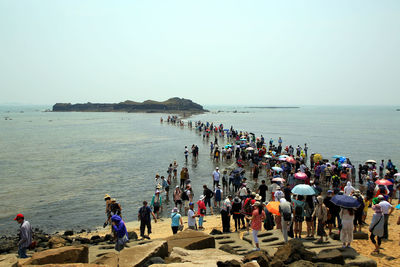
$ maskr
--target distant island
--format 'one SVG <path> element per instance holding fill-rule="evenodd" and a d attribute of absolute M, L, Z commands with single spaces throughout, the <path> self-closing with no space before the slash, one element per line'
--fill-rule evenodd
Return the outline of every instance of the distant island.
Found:
<path fill-rule="evenodd" d="M 204 107 L 194 102 L 191 100 L 182 98 L 174 97 L 162 102 L 155 101 L 151 100 L 147 100 L 143 102 L 136 102 L 128 100 L 118 103 L 80 103 L 76 104 L 66 103 L 56 103 L 53 107 L 52 111 L 55 112 L 125 112 L 133 112 L 156 113 L 177 113 L 186 115 L 197 114 L 207 112 L 209 111 L 202 108 Z"/>
<path fill-rule="evenodd" d="M 290 106 L 285 107 L 281 106 L 283 107 L 277 106 L 260 106 L 254 107 L 256 106 L 252 106 L 248 107 L 245 108 L 252 108 L 267 109 L 296 109 L 301 107 L 292 106 L 294 107 Z"/>

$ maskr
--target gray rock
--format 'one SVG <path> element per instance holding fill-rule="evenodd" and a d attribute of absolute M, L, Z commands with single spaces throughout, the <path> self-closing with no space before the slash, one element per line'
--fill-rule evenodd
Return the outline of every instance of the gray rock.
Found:
<path fill-rule="evenodd" d="M 64 232 L 64 236 L 72 236 L 74 233 L 74 231 L 72 230 L 68 230 Z"/>
<path fill-rule="evenodd" d="M 337 249 L 329 249 L 325 250 L 322 250 L 315 258 L 314 256 L 313 262 L 326 262 L 330 263 L 343 265 L 345 262 L 344 258 L 341 252 Z"/>
<path fill-rule="evenodd" d="M 228 253 L 234 254 L 238 254 L 233 247 L 228 244 L 225 244 L 221 246 L 220 245 L 219 249 Z"/>

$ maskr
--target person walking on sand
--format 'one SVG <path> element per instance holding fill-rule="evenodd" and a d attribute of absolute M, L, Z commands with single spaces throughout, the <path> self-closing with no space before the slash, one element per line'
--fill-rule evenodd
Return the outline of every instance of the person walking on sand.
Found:
<path fill-rule="evenodd" d="M 117 215 L 114 215 L 111 217 L 112 225 L 115 235 L 116 239 L 115 250 L 117 251 L 121 251 L 124 247 L 125 245 L 128 241 L 128 234 L 125 223 L 124 222 L 121 218 L 121 217 Z"/>
<path fill-rule="evenodd" d="M 341 220 L 342 224 L 342 228 L 340 232 L 340 239 L 343 244 L 343 248 L 346 247 L 350 247 L 351 242 L 353 241 L 353 235 L 354 223 L 353 225 L 354 217 L 354 213 L 353 209 L 351 209 L 341 208 L 340 215 Z"/>
<path fill-rule="evenodd" d="M 323 243 L 323 239 L 324 235 L 326 237 L 326 241 L 328 241 L 328 237 L 325 231 L 325 224 L 327 220 L 328 212 L 326 207 L 323 202 L 323 198 L 322 196 L 318 196 L 317 198 L 317 202 L 316 206 L 312 215 L 312 217 L 315 217 L 318 223 L 317 230 L 317 235 L 321 237 L 315 242 L 319 244 Z"/>
<path fill-rule="evenodd" d="M 261 229 L 262 222 L 263 222 L 266 217 L 266 215 L 263 209 L 263 204 L 262 206 L 261 202 L 258 201 L 253 204 L 253 207 L 252 216 L 248 216 L 245 218 L 251 221 L 251 226 L 253 238 L 256 247 L 255 247 L 254 251 L 258 251 L 260 250 L 259 246 L 258 233 Z"/>
<path fill-rule="evenodd" d="M 150 216 L 151 214 L 153 218 L 155 223 L 157 222 L 157 219 L 155 215 L 149 206 L 147 206 L 147 201 L 143 201 L 143 205 L 139 210 L 138 214 L 138 218 L 140 221 L 140 235 L 142 238 L 146 238 L 150 239 L 149 235 L 151 234 L 151 220 Z M 146 226 L 147 228 L 148 235 L 146 237 L 144 234 L 145 230 Z"/>
<path fill-rule="evenodd" d="M 25 220 L 23 214 L 17 214 L 15 218 L 14 217 L 14 221 L 17 221 L 20 225 L 19 233 L 18 250 L 18 257 L 21 258 L 27 258 L 26 251 L 32 243 L 32 239 L 33 233 L 32 228 L 29 222 L 30 221 Z"/>
<path fill-rule="evenodd" d="M 389 217 L 394 210 L 394 208 L 389 202 L 385 200 L 384 196 L 380 195 L 378 196 L 379 202 L 380 207 L 381 205 L 383 215 L 384 217 L 384 232 L 383 239 L 386 240 L 388 239 L 388 233 L 389 233 L 388 229 L 388 225 Z"/>
<path fill-rule="evenodd" d="M 194 203 L 192 202 L 189 203 L 188 220 L 188 228 L 193 230 L 197 230 L 196 217 L 200 217 L 200 215 L 199 214 L 195 214 L 194 207 Z"/>
<path fill-rule="evenodd" d="M 370 239 L 373 244 L 374 244 L 375 248 L 374 252 L 379 254 L 380 246 L 381 246 L 382 238 L 384 234 L 384 215 L 383 215 L 381 206 L 379 204 L 375 204 L 377 205 L 372 206 L 372 211 L 373 209 L 375 213 L 374 213 L 369 227 L 370 235 Z M 377 241 L 376 242 L 375 237 L 377 237 Z"/>
<path fill-rule="evenodd" d="M 292 216 L 293 210 L 291 203 L 286 200 L 285 198 L 281 198 L 280 200 L 279 211 L 282 217 L 281 216 L 281 220 L 282 228 L 281 228 L 284 239 L 284 242 L 287 243 L 288 241 L 288 229 L 289 229 L 292 222 L 293 214 Z"/>
<path fill-rule="evenodd" d="M 198 208 L 199 221 L 198 219 L 199 227 L 199 229 L 202 230 L 204 229 L 203 224 L 204 219 L 206 212 L 206 207 L 204 202 L 204 198 L 205 198 L 202 194 L 197 202 Z"/>
<path fill-rule="evenodd" d="M 207 186 L 208 185 L 203 185 L 203 195 L 205 196 L 204 201 L 204 202 L 207 207 L 207 204 L 210 208 L 211 215 L 213 215 L 213 210 L 211 202 L 211 200 L 214 194 L 213 191 L 210 190 Z"/>
<path fill-rule="evenodd" d="M 221 211 L 221 216 L 223 229 L 223 233 L 230 233 L 230 218 L 232 210 L 232 196 L 230 195 L 224 200 Z"/>
<path fill-rule="evenodd" d="M 173 234 L 177 234 L 180 225 L 182 228 L 180 229 L 183 229 L 183 222 L 181 214 L 179 214 L 179 212 L 178 208 L 174 207 L 172 210 L 171 215 L 171 227 Z"/>

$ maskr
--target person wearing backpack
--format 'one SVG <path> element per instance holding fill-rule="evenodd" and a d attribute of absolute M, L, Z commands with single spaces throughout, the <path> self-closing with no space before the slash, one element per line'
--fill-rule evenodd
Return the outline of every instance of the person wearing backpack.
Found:
<path fill-rule="evenodd" d="M 157 222 L 157 219 L 155 215 L 149 206 L 147 206 L 147 201 L 143 201 L 143 205 L 139 210 L 138 214 L 138 218 L 140 221 L 140 236 L 143 238 L 147 237 L 144 235 L 145 229 L 147 226 L 147 231 L 148 233 L 147 238 L 149 238 L 149 236 L 151 233 L 151 220 L 150 216 L 151 214 L 153 218 L 155 223 Z"/>
<path fill-rule="evenodd" d="M 222 195 L 222 191 L 219 185 L 218 185 L 214 192 L 214 207 L 220 209 L 221 205 Z"/>
<path fill-rule="evenodd" d="M 304 210 L 305 204 L 304 200 L 304 196 L 298 194 L 297 199 L 292 199 L 292 202 L 294 206 L 294 232 L 295 238 L 301 238 L 302 228 L 302 223 L 304 220 L 304 215 L 305 217 Z"/>
<path fill-rule="evenodd" d="M 203 187 L 204 191 L 203 189 L 203 195 L 205 196 L 204 201 L 205 205 L 210 207 L 211 215 L 213 215 L 213 209 L 211 204 L 211 200 L 214 194 L 207 186 L 207 185 L 204 184 Z"/>
<path fill-rule="evenodd" d="M 285 198 L 281 198 L 280 200 L 279 211 L 281 215 L 281 222 L 282 228 L 281 228 L 284 239 L 284 242 L 287 243 L 288 241 L 288 227 L 289 229 L 292 222 L 292 216 L 293 210 L 290 202 L 288 202 Z"/>
<path fill-rule="evenodd" d="M 360 205 L 355 211 L 354 216 L 354 229 L 356 230 L 358 225 L 358 231 L 361 232 L 361 228 L 363 223 L 363 217 L 364 203 L 364 199 L 359 190 L 355 190 L 353 194 L 353 197 L 356 197 L 357 201 L 361 204 Z"/>

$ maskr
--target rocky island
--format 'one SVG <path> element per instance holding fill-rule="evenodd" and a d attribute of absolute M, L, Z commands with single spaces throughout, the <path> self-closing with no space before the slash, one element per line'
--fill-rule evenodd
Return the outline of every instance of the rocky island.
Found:
<path fill-rule="evenodd" d="M 127 100 L 123 102 L 117 103 L 80 103 L 76 104 L 66 103 L 56 103 L 53 107 L 52 112 L 69 112 L 73 111 L 80 112 L 134 112 L 157 113 L 168 113 L 191 114 L 197 114 L 207 112 L 201 105 L 195 103 L 191 100 L 182 98 L 174 97 L 162 102 L 155 101 L 151 100 L 147 100 L 143 102 L 138 102 Z"/>

